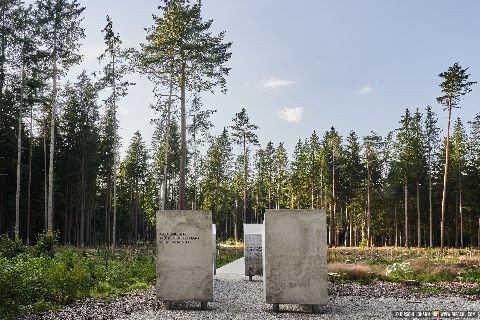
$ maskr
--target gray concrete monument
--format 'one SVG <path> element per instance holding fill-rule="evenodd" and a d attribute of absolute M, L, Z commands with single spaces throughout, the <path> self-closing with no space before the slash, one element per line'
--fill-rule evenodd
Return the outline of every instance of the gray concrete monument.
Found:
<path fill-rule="evenodd" d="M 213 253 L 213 268 L 214 276 L 216 273 L 216 258 L 217 254 L 216 245 L 216 225 L 214 224 L 212 224 L 212 235 Z"/>
<path fill-rule="evenodd" d="M 262 276 L 263 274 L 262 251 L 262 244 L 263 224 L 244 224 L 244 248 L 245 270 L 245 275 L 248 276 L 251 282 L 253 276 L 257 275 Z"/>
<path fill-rule="evenodd" d="M 212 213 L 199 211 L 173 211 L 157 211 L 156 218 L 157 252 L 157 282 L 156 286 L 157 298 L 162 301 L 166 302 L 167 308 L 174 302 L 193 301 L 200 301 L 202 309 L 206 309 L 208 301 L 213 301 L 213 279 L 212 256 Z"/>
<path fill-rule="evenodd" d="M 326 305 L 328 301 L 327 256 L 327 235 L 325 210 L 267 210 L 265 214 L 263 241 L 264 292 L 266 303 L 273 304 L 273 310 L 279 312 L 279 304 L 296 304 L 311 305 L 314 313 L 318 312 L 319 305 Z"/>

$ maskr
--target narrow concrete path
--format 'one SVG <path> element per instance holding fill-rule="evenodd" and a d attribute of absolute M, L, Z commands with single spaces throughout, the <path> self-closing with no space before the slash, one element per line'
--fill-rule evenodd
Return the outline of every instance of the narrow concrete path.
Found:
<path fill-rule="evenodd" d="M 226 274 L 231 274 L 244 275 L 245 273 L 245 262 L 244 257 L 241 258 L 236 260 L 230 263 L 225 265 L 217 270 L 217 275 Z"/>

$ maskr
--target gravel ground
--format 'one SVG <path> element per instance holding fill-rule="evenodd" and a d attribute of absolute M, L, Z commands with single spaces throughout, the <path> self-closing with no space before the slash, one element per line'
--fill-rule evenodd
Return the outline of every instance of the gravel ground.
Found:
<path fill-rule="evenodd" d="M 156 301 L 154 288 L 140 290 L 129 294 L 108 303 L 91 300 L 87 300 L 68 306 L 64 309 L 30 317 L 26 319 L 118 319 L 138 320 L 177 319 L 337 319 L 394 319 L 391 311 L 429 311 L 433 310 L 452 311 L 480 311 L 480 297 L 468 297 L 452 294 L 433 295 L 419 294 L 413 294 L 411 289 L 399 284 L 379 282 L 368 285 L 352 284 L 330 285 L 329 290 L 330 300 L 328 305 L 321 308 L 319 314 L 311 315 L 309 307 L 296 305 L 281 305 L 279 314 L 271 312 L 271 306 L 263 303 L 263 287 L 261 278 L 256 277 L 250 282 L 247 277 L 237 274 L 220 274 L 215 277 L 215 301 L 208 304 L 208 311 L 200 310 L 199 303 L 188 303 L 176 305 L 170 310 L 166 310 L 162 303 Z M 456 286 L 448 284 L 448 289 Z"/>
<path fill-rule="evenodd" d="M 415 310 L 428 311 L 436 309 L 448 311 L 463 310 L 480 311 L 480 303 L 477 297 L 468 297 L 445 295 L 438 295 L 412 294 L 410 290 L 398 284 L 384 283 L 377 283 L 370 285 L 349 284 L 341 285 L 331 285 L 329 289 L 330 301 L 328 305 L 322 308 L 320 314 L 313 315 L 309 314 L 309 308 L 295 305 L 281 305 L 281 313 L 277 314 L 271 312 L 271 306 L 263 303 L 262 282 L 260 278 L 256 278 L 250 283 L 246 277 L 232 274 L 218 275 L 215 281 L 215 302 L 209 304 L 209 311 L 199 310 L 199 303 L 189 303 L 178 305 L 172 310 L 165 310 L 163 304 L 156 301 L 154 288 L 137 291 L 108 303 L 91 300 L 87 300 L 70 305 L 63 309 L 44 314 L 28 317 L 28 319 L 127 319 L 135 320 L 172 319 L 307 319 L 311 318 L 324 319 L 392 319 L 391 311 L 406 311 Z"/>

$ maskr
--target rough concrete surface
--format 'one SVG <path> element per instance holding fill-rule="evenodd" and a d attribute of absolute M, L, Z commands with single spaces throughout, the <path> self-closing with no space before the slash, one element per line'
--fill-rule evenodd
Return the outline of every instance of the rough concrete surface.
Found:
<path fill-rule="evenodd" d="M 160 301 L 197 301 L 204 302 L 213 301 L 213 279 L 212 256 L 212 220 L 211 213 L 199 211 L 157 211 L 157 234 L 157 296 Z"/>
<path fill-rule="evenodd" d="M 327 303 L 328 297 L 327 286 L 328 282 L 327 275 L 327 258 L 326 219 L 324 210 L 267 210 L 265 214 L 263 242 L 264 248 L 263 254 L 265 299 L 266 303 L 277 304 L 294 304 L 323 305 Z"/>

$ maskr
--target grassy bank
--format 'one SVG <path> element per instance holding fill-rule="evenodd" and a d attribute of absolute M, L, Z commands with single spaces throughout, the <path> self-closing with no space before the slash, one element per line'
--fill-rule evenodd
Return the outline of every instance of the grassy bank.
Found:
<path fill-rule="evenodd" d="M 478 284 L 475 288 L 465 289 L 464 294 L 480 295 L 480 250 L 470 249 L 449 249 L 442 251 L 438 249 L 380 247 L 382 248 L 330 248 L 328 252 L 328 269 L 331 281 L 337 283 L 353 281 L 367 284 L 377 280 L 396 282 L 405 282 L 415 284 L 453 282 L 459 283 Z M 432 293 L 442 291 L 431 289 Z"/>

